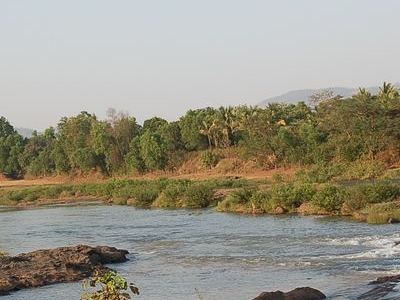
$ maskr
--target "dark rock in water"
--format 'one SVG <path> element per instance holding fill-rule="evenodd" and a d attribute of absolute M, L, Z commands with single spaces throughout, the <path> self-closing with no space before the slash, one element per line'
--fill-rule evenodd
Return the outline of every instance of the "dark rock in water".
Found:
<path fill-rule="evenodd" d="M 252 300 L 319 300 L 326 299 L 326 297 L 323 293 L 318 290 L 308 287 L 300 287 L 302 288 L 297 288 L 289 292 L 285 293 L 280 291 L 272 292 L 266 292 L 262 293 L 257 297 Z"/>
<path fill-rule="evenodd" d="M 381 284 L 375 287 L 371 290 L 357 297 L 358 300 L 375 300 L 380 299 L 380 298 L 385 296 L 389 293 L 393 291 L 396 285 L 397 284 L 391 283 L 383 283 L 385 284 Z"/>
<path fill-rule="evenodd" d="M 368 283 L 375 286 L 370 290 L 357 297 L 358 300 L 376 300 L 380 299 L 393 300 L 400 300 L 400 295 L 396 288 L 400 280 L 400 275 L 394 275 L 390 276 L 386 276 L 377 278 L 376 280 Z"/>
<path fill-rule="evenodd" d="M 370 282 L 370 284 L 378 284 L 390 282 L 400 282 L 400 275 L 392 275 L 390 276 L 379 277 L 374 281 Z"/>
<path fill-rule="evenodd" d="M 118 263 L 127 261 L 126 255 L 128 251 L 106 246 L 91 247 L 84 245 L 77 245 L 79 246 L 62 247 L 54 249 L 40 250 L 28 253 L 23 253 L 13 257 L 0 257 L 0 295 L 11 291 L 25 288 L 36 287 L 63 282 L 70 282 L 80 280 L 94 275 L 94 271 L 106 272 L 110 269 L 102 265 L 112 263 Z"/>

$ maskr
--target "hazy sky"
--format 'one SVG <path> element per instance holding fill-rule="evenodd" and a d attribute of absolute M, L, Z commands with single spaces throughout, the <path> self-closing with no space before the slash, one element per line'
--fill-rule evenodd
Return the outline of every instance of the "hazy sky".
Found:
<path fill-rule="evenodd" d="M 0 0 L 0 115 L 4 116 L 14 125 L 42 130 L 50 126 L 55 126 L 61 117 L 75 115 L 84 110 L 94 113 L 102 120 L 108 107 L 128 112 L 140 122 L 155 115 L 171 121 L 183 115 L 188 109 L 224 105 L 255 104 L 269 97 L 296 89 L 341 86 L 353 87 L 378 85 L 385 81 L 400 82 L 400 0 L 274 0 L 247 1 L 223 0 L 128 0 Z"/>

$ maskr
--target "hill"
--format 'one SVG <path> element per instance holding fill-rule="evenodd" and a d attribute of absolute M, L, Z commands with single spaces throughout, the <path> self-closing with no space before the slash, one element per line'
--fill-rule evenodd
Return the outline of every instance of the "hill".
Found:
<path fill-rule="evenodd" d="M 262 107 L 266 106 L 270 103 L 279 102 L 294 104 L 300 101 L 308 102 L 309 97 L 317 93 L 324 91 L 332 91 L 336 95 L 340 95 L 346 98 L 350 97 L 358 92 L 358 88 L 336 87 L 326 87 L 328 88 L 310 89 L 295 90 L 277 96 L 271 97 L 257 104 L 258 106 Z M 376 94 L 380 88 L 377 86 L 365 88 L 373 94 Z M 399 88 L 400 84 L 398 83 L 394 85 Z"/>
<path fill-rule="evenodd" d="M 19 127 L 20 128 L 15 128 L 15 129 L 18 133 L 24 137 L 30 138 L 33 135 L 31 134 L 35 131 L 32 129 L 31 129 Z"/>

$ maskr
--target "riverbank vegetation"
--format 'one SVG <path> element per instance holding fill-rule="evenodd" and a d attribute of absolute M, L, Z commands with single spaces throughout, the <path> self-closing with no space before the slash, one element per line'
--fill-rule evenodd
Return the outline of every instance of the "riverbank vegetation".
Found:
<path fill-rule="evenodd" d="M 399 220 L 397 202 L 400 198 L 398 180 L 400 176 L 400 92 L 392 85 L 385 83 L 375 96 L 363 89 L 348 99 L 326 92 L 312 96 L 308 105 L 304 102 L 289 104 L 272 103 L 265 107 L 238 106 L 190 110 L 177 121 L 169 122 L 158 117 L 150 118 L 140 126 L 133 117 L 110 108 L 107 120 L 99 120 L 94 114 L 82 112 L 76 116 L 62 118 L 56 128 L 48 128 L 42 133 L 35 132 L 30 138 L 23 138 L 4 117 L 0 117 L 0 173 L 7 177 L 31 179 L 52 176 L 75 178 L 95 175 L 103 178 L 101 182 L 18 188 L 0 189 L 1 203 L 27 203 L 43 199 L 63 199 L 75 197 L 95 197 L 121 204 L 131 204 L 141 207 L 175 208 L 188 207 L 196 208 L 216 205 L 218 210 L 255 213 L 278 213 L 287 212 L 341 214 L 348 215 L 374 223 Z M 198 174 L 237 178 L 263 170 L 296 170 L 290 173 L 277 171 L 267 180 L 222 179 L 201 181 L 191 180 Z M 143 180 L 149 174 L 170 179 Z M 187 179 L 171 179 L 179 175 L 188 175 Z"/>

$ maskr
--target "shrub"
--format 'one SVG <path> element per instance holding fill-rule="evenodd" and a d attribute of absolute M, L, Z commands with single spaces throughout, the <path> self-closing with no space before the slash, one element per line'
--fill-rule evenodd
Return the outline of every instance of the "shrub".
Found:
<path fill-rule="evenodd" d="M 339 211 L 346 197 L 345 195 L 346 191 L 345 188 L 339 188 L 334 185 L 327 185 L 317 190 L 313 197 L 311 202 L 315 205 L 331 213 L 335 213 Z"/>
<path fill-rule="evenodd" d="M 134 186 L 131 192 L 132 197 L 134 200 L 134 204 L 139 207 L 143 208 L 147 208 L 151 207 L 152 204 L 155 199 L 159 196 L 160 192 L 160 191 L 156 185 L 152 184 L 144 184 L 142 185 Z"/>
<path fill-rule="evenodd" d="M 250 210 L 251 204 L 250 200 L 253 194 L 253 191 L 247 188 L 243 188 L 238 190 L 233 191 L 227 195 L 223 201 L 218 204 L 217 209 L 219 211 L 225 211 L 246 212 Z"/>
<path fill-rule="evenodd" d="M 271 200 L 271 204 L 274 209 L 280 206 L 288 211 L 293 211 L 303 203 L 311 199 L 315 193 L 315 190 L 311 184 L 305 183 L 298 183 L 296 184 L 290 183 L 286 184 L 281 184 L 272 188 L 270 194 Z"/>
<path fill-rule="evenodd" d="M 365 207 L 368 203 L 366 192 L 366 190 L 364 186 L 355 186 L 357 187 L 352 187 L 347 189 L 347 191 L 342 208 L 342 213 L 347 214 L 355 212 Z"/>
<path fill-rule="evenodd" d="M 63 186 L 59 185 L 61 186 L 56 186 L 46 187 L 42 189 L 41 193 L 41 197 L 48 198 L 59 198 L 61 194 L 63 191 L 68 189 L 68 187 L 67 186 Z"/>
<path fill-rule="evenodd" d="M 378 183 L 371 185 L 366 186 L 365 189 L 365 194 L 367 198 L 367 202 L 369 203 L 373 203 L 388 202 L 395 200 L 400 197 L 400 187 L 397 185 L 392 184 L 383 182 L 378 182 Z"/>
<path fill-rule="evenodd" d="M 252 206 L 253 212 L 270 212 L 270 213 L 274 212 L 275 208 L 272 202 L 271 201 L 271 196 L 269 192 L 265 191 L 255 191 L 251 196 L 250 198 L 250 202 Z"/>
<path fill-rule="evenodd" d="M 366 160 L 360 159 L 362 160 L 357 160 L 353 162 L 346 166 L 344 174 L 340 177 L 343 179 L 350 180 L 362 179 L 361 180 L 376 178 L 383 174 L 386 169 L 386 165 L 380 161 L 370 160 Z"/>
<path fill-rule="evenodd" d="M 214 194 L 212 189 L 206 184 L 202 183 L 194 183 L 188 187 L 184 193 L 183 198 L 183 206 L 189 208 L 201 208 L 206 207 L 210 204 L 213 194 Z"/>
<path fill-rule="evenodd" d="M 7 196 L 11 201 L 20 201 L 24 199 L 25 195 L 25 191 L 23 190 L 16 190 L 14 191 L 10 191 Z"/>
<path fill-rule="evenodd" d="M 378 182 L 374 184 L 354 186 L 347 189 L 347 193 L 346 193 L 343 208 L 349 212 L 354 212 L 364 208 L 369 204 L 386 202 L 390 202 L 395 200 L 400 197 L 400 187 L 396 185 L 384 182 Z"/>
<path fill-rule="evenodd" d="M 184 195 L 190 183 L 189 181 L 175 181 L 177 182 L 172 182 L 166 186 L 153 204 L 154 207 L 165 208 L 171 208 L 182 207 L 183 205 L 183 201 Z"/>
<path fill-rule="evenodd" d="M 39 196 L 36 192 L 32 191 L 34 192 L 29 193 L 25 196 L 25 200 L 28 201 L 34 201 L 38 199 L 39 197 Z"/>
<path fill-rule="evenodd" d="M 295 176 L 298 181 L 310 183 L 325 183 L 330 181 L 334 178 L 340 175 L 343 171 L 341 165 L 330 165 L 319 164 L 311 166 L 308 170 L 301 170 L 296 172 Z"/>
<path fill-rule="evenodd" d="M 75 187 L 81 190 L 85 195 L 90 196 L 94 196 L 111 197 L 115 189 L 122 188 L 122 186 L 118 187 L 115 186 L 113 182 L 108 182 L 110 183 L 93 183 L 85 184 Z"/>

